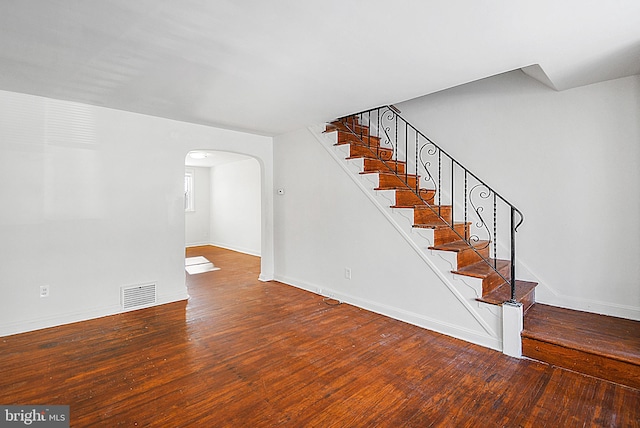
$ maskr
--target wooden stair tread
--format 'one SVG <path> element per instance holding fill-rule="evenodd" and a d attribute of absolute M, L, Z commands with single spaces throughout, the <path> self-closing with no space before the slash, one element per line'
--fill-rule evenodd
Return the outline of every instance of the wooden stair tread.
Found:
<path fill-rule="evenodd" d="M 385 160 L 368 158 L 364 158 L 364 171 L 375 172 L 373 171 L 386 172 L 391 172 L 400 175 L 404 175 L 406 172 L 406 163 L 401 161 L 393 160 Z"/>
<path fill-rule="evenodd" d="M 382 150 L 382 149 L 394 151 L 391 147 L 382 147 L 376 144 L 367 144 L 367 143 L 363 141 L 345 140 L 347 141 L 343 140 L 335 143 L 334 142 L 334 146 L 344 146 L 348 144 L 354 146 L 364 147 L 368 147 L 372 149 L 378 149 Z"/>
<path fill-rule="evenodd" d="M 391 205 L 390 208 L 402 208 L 413 209 L 417 206 L 421 205 L 419 204 L 414 204 L 410 205 Z"/>
<path fill-rule="evenodd" d="M 471 245 L 465 241 L 461 240 L 460 241 L 456 241 L 436 246 L 429 247 L 430 250 L 440 250 L 457 252 L 469 249 Z M 484 247 L 489 245 L 490 241 L 485 240 L 481 240 L 474 243 L 473 245 L 476 249 L 480 248 L 484 248 Z"/>
<path fill-rule="evenodd" d="M 406 165 L 406 162 L 401 160 L 386 160 L 382 162 L 398 163 L 396 164 L 400 165 Z M 384 149 L 384 147 L 379 147 L 382 149 Z M 389 150 L 391 150 L 390 148 Z M 373 160 L 372 158 L 371 160 Z"/>
<path fill-rule="evenodd" d="M 373 154 L 377 152 L 384 152 L 389 153 L 393 156 L 393 149 L 384 147 L 369 146 L 362 144 L 337 143 L 333 146 L 339 146 L 348 145 L 362 148 L 367 149 Z M 363 155 L 356 155 L 354 156 L 352 155 L 346 158 L 349 159 L 356 159 L 367 158 Z M 392 160 L 390 159 L 383 159 L 386 160 Z"/>
<path fill-rule="evenodd" d="M 419 205 L 415 207 L 418 209 L 430 209 L 430 207 L 437 211 L 438 207 L 442 207 L 443 209 L 447 209 L 451 208 L 451 205 L 437 205 L 433 204 L 429 206 L 423 206 Z"/>
<path fill-rule="evenodd" d="M 435 194 L 435 190 L 433 189 L 420 188 L 419 190 L 421 194 Z M 412 190 L 403 190 L 405 191 L 409 191 L 413 193 L 415 193 L 415 189 L 410 189 Z"/>
<path fill-rule="evenodd" d="M 474 264 L 469 266 L 464 267 L 453 272 L 453 273 L 468 276 L 479 278 L 485 278 L 494 273 L 496 269 L 499 271 L 510 267 L 510 260 L 494 259 L 490 259 L 491 265 L 483 261 Z M 494 269 L 494 263 L 495 265 L 495 270 Z"/>
<path fill-rule="evenodd" d="M 363 142 L 347 141 L 339 141 L 334 144 L 334 146 L 336 146 L 353 145 L 363 147 L 368 147 L 374 149 L 387 149 L 385 148 L 374 145 L 370 145 Z M 391 150 L 393 149 L 389 149 L 387 150 Z"/>
<path fill-rule="evenodd" d="M 427 223 L 413 224 L 414 229 L 415 228 L 434 229 L 440 229 L 445 228 L 449 229 L 452 227 L 448 224 L 443 221 L 439 223 L 432 222 L 434 223 Z M 468 225 L 472 224 L 470 223 L 472 222 L 454 222 L 454 226 L 458 226 L 467 224 Z"/>
<path fill-rule="evenodd" d="M 373 171 L 363 171 L 359 172 L 360 175 L 377 174 L 388 176 L 393 176 L 401 178 L 420 178 L 414 174 L 412 174 L 396 173 L 392 171 L 387 172 L 383 171 L 377 171 L 371 170 Z"/>
<path fill-rule="evenodd" d="M 488 293 L 477 299 L 479 301 L 492 304 L 499 305 L 511 299 L 511 289 L 510 284 L 505 283 Z M 516 280 L 516 301 L 520 302 L 526 298 L 528 294 L 535 290 L 537 283 L 528 281 Z"/>
<path fill-rule="evenodd" d="M 527 314 L 524 323 L 523 337 L 531 338 L 590 353 L 601 355 L 640 366 L 640 322 L 621 318 L 567 309 L 536 303 Z"/>
<path fill-rule="evenodd" d="M 360 147 L 368 148 L 374 151 L 378 150 L 381 151 L 389 151 L 393 153 L 393 149 L 392 148 L 384 147 L 373 145 L 369 145 L 365 143 L 359 143 L 352 141 L 340 141 L 342 142 L 337 142 L 332 145 L 335 146 L 341 146 L 350 145 Z"/>
<path fill-rule="evenodd" d="M 390 186 L 378 187 L 372 189 L 377 191 L 382 190 L 396 190 L 400 187 L 398 187 L 394 185 Z M 411 188 L 410 186 L 406 185 L 406 183 L 402 185 L 406 187 L 407 188 Z"/>
<path fill-rule="evenodd" d="M 377 159 L 375 158 L 367 158 L 366 156 L 362 155 L 356 155 L 352 156 L 349 156 L 345 158 L 346 160 L 365 159 Z M 385 149 L 381 148 L 377 150 L 381 150 L 379 151 L 387 150 L 391 150 L 389 149 Z M 370 171 L 367 173 L 374 173 L 378 171 L 376 171 Z"/>

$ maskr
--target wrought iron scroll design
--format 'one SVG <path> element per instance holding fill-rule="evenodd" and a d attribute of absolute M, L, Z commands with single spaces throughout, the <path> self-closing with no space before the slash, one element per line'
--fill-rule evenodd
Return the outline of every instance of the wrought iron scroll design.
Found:
<path fill-rule="evenodd" d="M 419 149 L 418 154 L 418 158 L 422 167 L 426 174 L 423 180 L 425 185 L 429 186 L 429 182 L 435 192 L 438 193 L 439 188 L 438 184 L 431 173 L 432 165 L 430 160 L 425 160 L 425 156 L 434 156 L 437 152 L 437 148 L 434 144 L 429 142 L 422 145 Z"/>
<path fill-rule="evenodd" d="M 478 229 L 484 229 L 486 232 L 486 239 L 487 243 L 480 247 L 475 248 L 483 249 L 490 245 L 492 234 L 488 223 L 483 216 L 484 210 L 484 206 L 480 204 L 476 198 L 483 200 L 487 200 L 491 198 L 492 193 L 491 190 L 482 184 L 476 184 L 468 191 L 468 201 L 477 217 L 477 220 L 475 224 Z M 480 242 L 481 240 L 480 236 L 476 234 L 472 234 L 469 239 L 474 242 Z M 494 229 L 495 227 L 495 221 L 494 224 Z"/>

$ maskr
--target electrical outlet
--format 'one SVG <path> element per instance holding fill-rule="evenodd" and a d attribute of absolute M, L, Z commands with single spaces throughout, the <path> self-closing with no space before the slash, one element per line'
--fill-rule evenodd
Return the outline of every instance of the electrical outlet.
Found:
<path fill-rule="evenodd" d="M 345 268 L 344 274 L 346 279 L 350 280 L 351 278 L 351 269 L 349 268 Z"/>
<path fill-rule="evenodd" d="M 40 288 L 40 296 L 41 298 L 48 297 L 49 295 L 49 285 L 41 285 Z"/>

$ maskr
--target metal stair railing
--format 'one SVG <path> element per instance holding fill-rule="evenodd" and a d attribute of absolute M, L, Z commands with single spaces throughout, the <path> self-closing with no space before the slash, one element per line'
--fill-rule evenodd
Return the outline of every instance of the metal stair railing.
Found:
<path fill-rule="evenodd" d="M 394 106 L 383 106 L 340 118 L 336 122 L 341 122 L 348 132 L 358 138 L 359 144 L 366 147 L 412 190 L 417 197 L 462 240 L 503 280 L 511 286 L 511 302 L 516 302 L 516 233 L 524 219 L 523 214 L 512 204 L 402 117 Z M 433 205 L 424 199 L 420 189 L 428 189 L 436 191 Z M 498 270 L 498 259 L 508 259 L 510 272 L 505 275 Z M 451 222 L 442 215 L 442 204 L 451 205 Z M 465 224 L 463 235 L 455 229 L 456 216 Z M 371 144 L 370 136 L 379 137 L 379 144 Z M 404 172 L 398 172 L 398 162 L 405 163 Z M 409 177 L 416 175 L 415 186 L 409 184 Z M 480 252 L 489 246 L 489 258 Z M 391 151 L 391 156 L 382 154 Z"/>

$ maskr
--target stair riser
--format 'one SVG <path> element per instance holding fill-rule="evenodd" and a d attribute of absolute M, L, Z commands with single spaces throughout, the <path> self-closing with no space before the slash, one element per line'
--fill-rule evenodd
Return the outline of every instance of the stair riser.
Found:
<path fill-rule="evenodd" d="M 504 283 L 506 282 L 501 276 L 494 272 L 485 278 L 483 280 L 482 284 L 483 294 L 489 293 Z M 511 278 L 510 272 L 510 268 L 508 267 L 499 271 L 500 273 L 505 279 L 510 280 Z"/>
<path fill-rule="evenodd" d="M 442 219 L 444 219 L 447 223 L 452 224 L 451 207 L 449 206 L 440 206 L 439 210 L 437 206 L 432 206 L 433 210 L 429 208 L 418 208 L 414 209 L 414 224 L 425 224 L 436 223 Z"/>
<path fill-rule="evenodd" d="M 563 346 L 531 338 L 523 337 L 522 343 L 523 349 L 523 355 L 530 358 L 570 370 L 629 386 L 633 388 L 640 389 L 640 366 L 575 349 L 571 349 Z"/>
<path fill-rule="evenodd" d="M 525 315 L 527 311 L 532 307 L 535 302 L 535 288 L 534 288 L 527 295 L 522 298 L 518 300 L 523 306 L 523 312 Z"/>
<path fill-rule="evenodd" d="M 435 192 L 421 189 L 421 193 L 422 199 L 411 190 L 397 190 L 395 196 L 396 206 L 406 206 L 408 207 L 416 205 L 423 205 L 425 200 L 429 204 L 433 204 L 434 200 Z"/>
<path fill-rule="evenodd" d="M 434 245 L 436 246 L 460 240 L 460 236 L 465 237 L 465 230 L 468 234 L 469 225 L 460 224 L 455 226 L 455 231 L 449 227 L 436 229 L 434 231 Z"/>
<path fill-rule="evenodd" d="M 399 174 L 405 174 L 405 165 L 394 161 L 388 161 L 384 162 L 377 159 L 365 159 L 364 164 L 364 171 L 369 172 L 373 172 L 378 171 L 383 172 L 387 172 L 391 171 L 396 172 Z"/>
<path fill-rule="evenodd" d="M 478 249 L 475 251 L 470 248 L 465 250 L 457 252 L 457 268 L 460 269 L 483 260 L 489 258 L 489 247 L 487 246 L 486 248 Z"/>
<path fill-rule="evenodd" d="M 351 124 L 347 126 L 343 123 L 339 122 L 334 122 L 327 125 L 324 132 L 332 132 L 337 131 L 350 132 L 352 131 L 358 135 L 369 135 L 369 128 L 364 126 Z"/>
<path fill-rule="evenodd" d="M 355 135 L 351 133 L 343 132 L 338 132 L 338 144 L 354 143 L 373 147 L 377 147 L 380 145 L 380 141 L 378 137 L 363 135 Z"/>
<path fill-rule="evenodd" d="M 406 188 L 407 186 L 415 188 L 417 179 L 415 176 L 402 176 L 400 177 L 395 175 L 387 174 L 380 174 L 379 179 L 379 188 L 384 189 L 402 188 Z"/>
<path fill-rule="evenodd" d="M 378 148 L 371 148 L 364 146 L 354 144 L 350 144 L 350 157 L 361 157 L 373 159 L 379 158 L 385 160 L 390 160 L 393 155 L 392 150 L 388 149 Z"/>
<path fill-rule="evenodd" d="M 338 123 L 346 124 L 350 126 L 361 126 L 359 119 L 355 116 L 351 116 L 349 117 L 345 117 L 338 121 Z"/>

